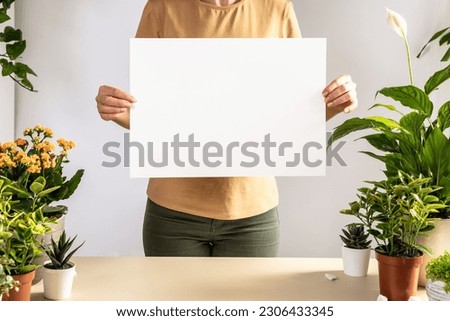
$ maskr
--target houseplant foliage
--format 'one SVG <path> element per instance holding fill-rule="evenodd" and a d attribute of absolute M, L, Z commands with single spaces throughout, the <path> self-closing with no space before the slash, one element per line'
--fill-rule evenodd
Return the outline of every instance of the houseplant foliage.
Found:
<path fill-rule="evenodd" d="M 341 229 L 343 234 L 339 236 L 343 242 L 345 247 L 355 249 L 366 249 L 370 247 L 371 242 L 368 238 L 369 234 L 364 231 L 364 225 L 360 224 L 352 223 L 347 225 L 345 229 Z"/>
<path fill-rule="evenodd" d="M 19 275 L 28 273 L 38 268 L 33 262 L 34 258 L 43 252 L 38 237 L 43 235 L 50 230 L 51 220 L 43 215 L 42 208 L 34 205 L 26 210 L 14 208 L 18 201 L 12 201 L 17 192 L 17 188 L 13 188 L 13 182 L 5 178 L 0 178 L 0 242 L 2 245 L 0 248 L 0 256 L 13 264 L 5 265 L 5 269 L 8 275 Z M 44 184 L 39 179 L 39 184 L 44 186 L 42 190 L 37 189 L 33 187 L 37 198 L 40 193 L 45 193 Z"/>
<path fill-rule="evenodd" d="M 450 45 L 450 27 L 447 27 L 435 33 L 430 39 L 424 46 L 421 50 L 417 56 L 417 58 L 420 58 L 427 48 L 429 44 L 435 41 L 438 41 L 440 46 L 446 46 Z M 450 59 L 450 47 L 449 47 L 443 56 L 441 60 L 443 62 L 449 61 Z"/>
<path fill-rule="evenodd" d="M 392 27 L 404 40 L 406 46 L 410 84 L 396 87 L 385 87 L 377 92 L 377 96 L 381 95 L 402 105 L 377 103 L 371 108 L 383 108 L 399 116 L 391 118 L 380 116 L 357 117 L 349 119 L 335 128 L 329 140 L 328 145 L 356 131 L 370 129 L 375 132 L 358 138 L 365 140 L 372 146 L 381 153 L 374 153 L 370 151 L 362 151 L 368 155 L 383 162 L 385 166 L 384 174 L 389 178 L 396 177 L 398 169 L 415 177 L 423 176 L 431 178 L 431 184 L 442 187 L 435 191 L 435 195 L 445 203 L 450 204 L 450 136 L 444 132 L 450 127 L 450 101 L 444 102 L 436 111 L 430 95 L 450 78 L 450 64 L 433 74 L 426 82 L 422 89 L 414 85 L 407 35 L 406 23 L 401 16 L 389 10 L 388 15 L 388 21 Z M 450 29 L 446 28 L 435 34 L 429 42 L 440 39 L 440 45 L 450 44 Z M 448 208 L 443 208 L 434 216 L 444 218 L 450 216 Z M 443 61 L 448 61 L 450 50 L 443 56 Z"/>
<path fill-rule="evenodd" d="M 17 61 L 26 49 L 26 42 L 22 36 L 22 32 L 20 29 L 16 29 L 10 26 L 5 26 L 0 33 L 0 43 L 5 43 L 5 53 L 0 52 L 0 65 L 2 70 L 1 73 L 4 77 L 8 76 L 22 87 L 31 91 L 35 91 L 33 85 L 29 79 L 29 75 L 37 76 L 35 72 L 27 65 Z M 3 24 L 11 19 L 8 12 L 15 0 L 0 0 L 0 24 Z"/>
<path fill-rule="evenodd" d="M 82 243 L 77 247 L 70 252 L 68 252 L 71 248 L 73 244 L 77 237 L 69 238 L 68 239 L 64 230 L 57 243 L 52 238 L 51 244 L 45 247 L 45 251 L 51 261 L 44 266 L 51 269 L 66 269 L 71 267 L 69 261 L 73 255 L 85 242 Z"/>
<path fill-rule="evenodd" d="M 33 262 L 35 257 L 41 254 L 40 242 L 38 238 L 49 231 L 51 220 L 43 215 L 42 208 L 34 205 L 27 209 L 20 209 L 14 208 L 18 201 L 12 200 L 18 193 L 17 188 L 13 187 L 13 182 L 6 178 L 0 176 L 0 258 L 8 264 L 3 267 L 7 275 L 11 276 L 15 279 L 20 282 L 19 291 L 14 291 L 3 297 L 3 300 L 24 300 L 26 301 L 30 299 L 31 283 L 35 274 L 35 269 L 39 266 Z M 46 193 L 45 184 L 41 179 L 37 179 L 37 184 L 33 185 L 32 190 L 34 199 Z"/>
<path fill-rule="evenodd" d="M 376 251 L 390 256 L 405 257 L 414 257 L 422 255 L 422 252 L 430 252 L 417 242 L 419 237 L 424 235 L 433 228 L 433 220 L 429 217 L 431 213 L 436 213 L 446 207 L 434 194 L 440 188 L 431 185 L 432 179 L 423 177 L 415 178 L 400 171 L 397 176 L 378 182 L 368 182 L 372 186 L 359 188 L 358 200 L 350 203 L 350 208 L 340 211 L 344 214 L 353 215 L 367 228 L 368 233 L 372 235 L 377 244 Z"/>
<path fill-rule="evenodd" d="M 427 265 L 426 269 L 427 275 L 427 279 L 434 281 L 440 281 L 444 283 L 444 290 L 450 295 L 450 253 L 447 251 L 445 251 L 444 254 L 432 259 Z"/>
<path fill-rule="evenodd" d="M 52 130 L 38 124 L 34 127 L 25 129 L 23 133 L 26 138 L 19 138 L 12 142 L 7 142 L 0 145 L 0 175 L 6 178 L 12 182 L 11 188 L 16 191 L 14 200 L 18 200 L 14 205 L 16 209 L 27 209 L 31 207 L 43 207 L 43 211 L 48 216 L 52 216 L 58 212 L 64 214 L 67 209 L 63 206 L 51 207 L 47 206 L 53 202 L 67 199 L 72 195 L 77 188 L 85 171 L 80 168 L 69 180 L 63 173 L 64 164 L 68 162 L 68 151 L 75 147 L 75 143 L 61 138 L 57 139 L 58 151 L 51 140 L 54 134 Z M 35 194 L 36 189 L 42 189 L 45 187 L 46 193 Z"/>

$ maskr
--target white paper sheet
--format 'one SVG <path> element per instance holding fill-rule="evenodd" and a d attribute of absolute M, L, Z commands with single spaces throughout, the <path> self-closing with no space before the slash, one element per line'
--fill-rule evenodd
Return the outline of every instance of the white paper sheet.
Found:
<path fill-rule="evenodd" d="M 325 175 L 326 158 L 325 147 L 325 108 L 321 93 L 326 83 L 326 39 L 131 39 L 130 91 L 138 99 L 131 112 L 130 149 L 125 151 L 130 156 L 130 173 L 132 177 L 186 177 L 231 176 L 316 176 Z"/>

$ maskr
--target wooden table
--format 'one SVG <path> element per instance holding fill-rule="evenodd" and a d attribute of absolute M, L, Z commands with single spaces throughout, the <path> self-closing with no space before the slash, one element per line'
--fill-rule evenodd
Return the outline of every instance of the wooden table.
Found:
<path fill-rule="evenodd" d="M 347 276 L 342 272 L 342 258 L 216 258 L 132 257 L 78 257 L 73 259 L 77 265 L 77 274 L 74 283 L 71 300 L 100 301 L 182 301 L 308 301 L 353 301 L 376 300 L 379 292 L 376 260 L 371 259 L 368 277 L 356 278 Z M 32 287 L 32 300 L 44 300 L 42 281 Z M 331 273 L 337 276 L 337 280 L 329 282 L 324 273 Z M 425 289 L 420 288 L 417 295 L 426 299 Z"/>

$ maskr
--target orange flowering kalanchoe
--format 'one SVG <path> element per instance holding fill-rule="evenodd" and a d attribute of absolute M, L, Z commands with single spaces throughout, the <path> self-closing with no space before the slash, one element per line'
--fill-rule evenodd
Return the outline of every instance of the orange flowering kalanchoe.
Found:
<path fill-rule="evenodd" d="M 10 180 L 17 183 L 19 187 L 28 190 L 32 182 L 38 177 L 42 176 L 45 180 L 48 188 L 57 186 L 61 187 L 61 191 L 57 190 L 51 194 L 41 199 L 44 204 L 48 204 L 55 200 L 64 199 L 70 196 L 77 187 L 80 180 L 83 174 L 83 170 L 78 170 L 76 174 L 68 181 L 62 172 L 63 164 L 68 162 L 68 151 L 75 147 L 75 142 L 62 138 L 56 139 L 57 147 L 53 144 L 51 140 L 54 134 L 53 130 L 39 124 L 34 127 L 25 129 L 23 133 L 25 137 L 17 139 L 13 142 L 0 143 L 0 176 L 5 177 Z"/>

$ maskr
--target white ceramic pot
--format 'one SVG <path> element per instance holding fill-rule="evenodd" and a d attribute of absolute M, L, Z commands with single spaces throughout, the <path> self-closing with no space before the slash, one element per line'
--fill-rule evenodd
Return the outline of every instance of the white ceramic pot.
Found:
<path fill-rule="evenodd" d="M 63 300 L 69 298 L 71 294 L 73 282 L 74 278 L 76 274 L 75 267 L 75 263 L 69 261 L 71 268 L 61 270 L 49 269 L 44 266 L 51 261 L 47 261 L 44 265 L 43 270 L 44 293 L 44 297 L 51 300 Z"/>
<path fill-rule="evenodd" d="M 444 287 L 444 283 L 440 281 L 433 281 L 427 280 L 426 283 L 426 290 L 428 297 L 430 301 L 450 301 L 450 293 L 445 292 Z"/>
<path fill-rule="evenodd" d="M 434 258 L 443 254 L 445 250 L 450 251 L 450 219 L 442 219 L 435 222 L 435 228 L 428 233 L 429 237 L 427 238 L 420 238 L 418 242 L 422 245 L 426 246 L 432 250 L 432 257 L 424 253 L 423 262 L 420 267 L 419 278 L 419 285 L 425 287 L 427 282 L 426 277 L 426 266 L 432 258 Z"/>
<path fill-rule="evenodd" d="M 371 249 L 356 249 L 348 248 L 342 245 L 342 253 L 344 272 L 346 275 L 354 277 L 363 277 L 367 275 L 371 251 Z"/>

